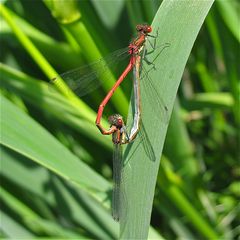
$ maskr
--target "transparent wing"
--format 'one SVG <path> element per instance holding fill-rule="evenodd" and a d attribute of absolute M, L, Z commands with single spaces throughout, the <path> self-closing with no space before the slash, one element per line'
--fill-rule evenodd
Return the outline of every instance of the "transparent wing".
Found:
<path fill-rule="evenodd" d="M 135 146 L 133 153 L 127 157 L 127 154 L 129 154 L 129 150 L 124 152 L 124 158 L 122 159 L 128 158 L 128 160 L 131 159 L 132 156 L 137 150 L 141 143 L 142 147 L 143 145 L 144 151 L 145 153 L 148 158 L 152 161 L 156 161 L 156 157 L 152 145 L 150 138 L 149 139 L 148 134 L 142 121 L 141 121 L 140 125 L 141 125 L 140 129 L 138 132 L 136 139 L 134 140 Z M 126 164 L 124 161 L 124 165 Z M 131 145 L 131 144 L 132 143 L 128 144 Z"/>
<path fill-rule="evenodd" d="M 112 214 L 113 218 L 115 221 L 119 221 L 120 215 L 120 200 L 121 194 L 120 189 L 121 191 L 122 172 L 123 167 L 122 166 L 122 149 L 121 144 L 114 144 L 113 159 L 113 183 L 112 202 Z"/>
<path fill-rule="evenodd" d="M 143 123 L 142 124 L 139 136 L 140 138 L 140 143 L 144 144 L 143 145 L 144 150 L 146 155 L 151 161 L 155 162 L 156 160 L 156 158 L 153 147 L 152 146 L 151 142 L 148 136 L 147 132 Z"/>
<path fill-rule="evenodd" d="M 80 97 L 85 95 L 99 87 L 102 83 L 102 81 L 106 80 L 108 78 L 103 76 L 111 71 L 108 70 L 115 64 L 120 61 L 125 59 L 129 56 L 128 52 L 128 48 L 125 48 L 117 50 L 108 56 L 90 64 L 72 70 L 64 73 L 52 79 L 51 83 L 55 83 L 59 78 L 63 79 L 74 92 Z"/>
<path fill-rule="evenodd" d="M 151 106 L 152 109 L 155 116 L 161 121 L 166 124 L 168 124 L 169 120 L 169 115 L 168 108 L 166 104 L 158 93 L 151 78 L 150 78 L 148 73 L 154 69 L 154 67 L 153 67 L 148 71 L 146 71 L 142 64 L 140 81 L 141 87 L 141 93 L 144 99 L 145 98 L 146 99 L 149 106 Z M 143 108 L 144 110 L 144 105 Z"/>

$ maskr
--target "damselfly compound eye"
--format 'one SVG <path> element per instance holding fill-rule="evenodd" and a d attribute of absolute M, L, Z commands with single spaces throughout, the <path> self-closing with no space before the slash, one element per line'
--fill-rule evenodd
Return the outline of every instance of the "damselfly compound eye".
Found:
<path fill-rule="evenodd" d="M 148 33 L 152 32 L 152 27 L 150 26 L 147 27 L 147 31 Z"/>
<path fill-rule="evenodd" d="M 122 126 L 123 122 L 122 119 L 118 119 L 118 125 L 121 126 Z"/>

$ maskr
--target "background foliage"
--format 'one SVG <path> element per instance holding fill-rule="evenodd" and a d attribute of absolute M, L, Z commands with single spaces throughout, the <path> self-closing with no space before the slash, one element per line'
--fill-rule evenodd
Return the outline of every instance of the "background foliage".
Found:
<path fill-rule="evenodd" d="M 109 213 L 111 184 L 111 168 L 112 148 L 110 139 L 102 137 L 92 123 L 96 119 L 94 111 L 109 85 L 81 100 L 70 94 L 64 96 L 67 87 L 63 85 L 59 86 L 58 91 L 49 88 L 47 82 L 59 72 L 63 72 L 85 63 L 89 63 L 110 52 L 128 45 L 136 23 L 147 22 L 151 23 L 160 4 L 158 1 L 69 1 L 37 1 L 18 0 L 6 2 L 7 11 L 1 11 L 1 56 L 1 143 L 1 237 L 19 238 L 50 237 L 60 238 L 107 239 L 117 238 L 118 230 Z M 164 146 L 164 151 L 157 180 L 151 222 L 152 228 L 149 236 L 156 239 L 162 237 L 168 239 L 191 239 L 208 238 L 236 239 L 240 236 L 239 219 L 240 176 L 239 155 L 239 72 L 238 68 L 240 35 L 239 30 L 239 5 L 238 1 L 224 0 L 215 2 L 204 23 L 193 48 L 183 75 Z M 131 81 L 126 81 L 123 86 L 124 92 L 118 91 L 107 110 L 107 114 L 116 111 L 126 115 L 131 89 Z M 80 19 L 79 25 L 73 24 Z M 120 98 L 122 105 L 117 104 Z"/>

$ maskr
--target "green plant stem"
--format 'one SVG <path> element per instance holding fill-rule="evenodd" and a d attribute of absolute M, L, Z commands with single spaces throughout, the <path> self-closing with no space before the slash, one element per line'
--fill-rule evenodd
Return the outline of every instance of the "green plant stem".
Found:
<path fill-rule="evenodd" d="M 172 176 L 175 174 L 168 167 L 167 169 L 165 163 L 163 167 L 159 176 L 158 182 L 158 186 L 177 207 L 183 214 L 187 216 L 189 220 L 192 224 L 202 235 L 208 239 L 219 239 L 218 235 L 208 223 L 191 204 L 178 187 L 171 179 L 172 178 L 168 176 Z"/>
<path fill-rule="evenodd" d="M 239 2 L 237 1 L 217 1 L 216 4 L 219 9 L 219 13 L 220 13 L 223 19 L 230 30 L 235 38 L 236 38 L 238 42 L 240 42 L 240 38 L 239 27 L 240 18 L 239 13 L 237 13 L 239 10 Z M 238 4 L 238 7 L 235 6 Z"/>
<path fill-rule="evenodd" d="M 81 63 L 81 56 L 77 50 L 73 50 L 68 44 L 56 41 L 51 37 L 42 32 L 38 29 L 22 18 L 17 15 L 9 9 L 7 9 L 13 20 L 18 26 L 27 36 L 47 60 L 57 66 L 62 66 L 67 70 L 74 67 L 78 67 Z M 0 32 L 2 35 L 3 40 L 6 34 L 7 40 L 9 36 L 13 39 L 15 38 L 10 35 L 14 34 L 11 29 L 5 21 L 2 18 L 0 23 L 1 25 Z M 59 52 L 63 57 L 64 58 L 59 58 Z"/>
<path fill-rule="evenodd" d="M 2 4 L 0 4 L 0 9 L 1 13 L 6 21 L 7 21 L 12 30 L 20 42 L 29 54 L 34 60 L 42 70 L 49 79 L 50 80 L 58 75 L 57 73 L 47 61 L 40 52 L 34 45 L 31 41 L 18 27 L 11 16 L 11 15 L 6 7 Z M 59 90 L 61 92 L 69 99 L 71 100 L 73 104 L 74 104 L 81 109 L 84 109 L 89 111 L 89 115 L 85 115 L 87 116 L 85 117 L 92 121 L 95 118 L 90 109 L 86 104 L 76 97 L 69 87 L 59 78 L 58 84 L 56 84 L 56 86 Z"/>
<path fill-rule="evenodd" d="M 81 49 L 85 49 L 84 50 L 83 54 L 88 61 L 89 62 L 93 62 L 94 60 L 102 58 L 102 57 L 90 34 L 87 30 L 85 26 L 82 22 L 78 21 L 69 25 L 64 26 L 72 35 L 80 45 Z M 128 107 L 128 101 L 125 96 L 120 87 L 114 94 L 111 100 L 118 112 L 124 116 L 126 116 Z M 103 85 L 105 92 L 108 92 L 114 84 L 116 80 L 112 74 L 110 69 L 106 70 L 107 73 L 102 76 L 103 80 Z M 121 102 L 121 104 L 118 103 Z"/>
<path fill-rule="evenodd" d="M 82 52 L 83 56 L 88 62 L 92 62 L 102 58 L 102 56 L 95 42 L 84 23 L 83 23 L 81 19 L 81 15 L 77 5 L 76 1 L 73 1 L 75 5 L 75 9 L 71 6 L 73 5 L 68 3 L 70 2 L 65 0 L 63 1 L 58 1 L 54 2 L 54 5 L 50 5 L 46 0 L 45 2 L 47 6 L 51 11 L 53 16 L 65 16 L 57 19 L 64 29 L 66 31 L 70 33 L 83 51 Z M 120 87 L 114 94 L 111 99 L 111 101 L 117 110 L 117 112 L 124 116 L 126 116 L 128 108 L 128 101 L 125 96 Z M 102 87 L 104 88 L 105 92 L 109 91 L 115 82 L 115 78 L 112 73 L 110 69 L 106 69 L 106 73 L 101 76 L 103 83 Z M 71 19 L 71 11 L 77 17 L 75 19 Z M 64 6 L 64 10 L 62 7 L 60 6 Z M 78 14 L 75 14 L 77 10 Z M 107 67 L 104 65 L 105 69 Z M 121 102 L 121 104 L 118 103 Z"/>
<path fill-rule="evenodd" d="M 42 70 L 50 80 L 58 75 L 57 73 L 46 60 L 40 52 L 33 44 L 27 36 L 22 32 L 14 21 L 10 13 L 6 7 L 2 4 L 0 6 L 1 13 L 6 21 L 7 21 L 12 30 L 20 42 L 26 50 L 35 61 Z M 61 91 L 64 93 L 67 90 L 65 89 Z M 65 85 L 61 85 L 60 88 L 61 88 Z"/>

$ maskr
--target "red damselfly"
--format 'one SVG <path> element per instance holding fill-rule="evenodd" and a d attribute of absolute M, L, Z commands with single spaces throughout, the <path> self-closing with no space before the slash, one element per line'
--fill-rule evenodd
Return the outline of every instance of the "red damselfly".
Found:
<path fill-rule="evenodd" d="M 113 181 L 112 202 L 112 215 L 115 221 L 119 221 L 122 212 L 124 207 L 122 201 L 120 201 L 124 199 L 124 193 L 122 187 L 123 162 L 122 153 L 122 149 L 121 145 L 132 142 L 135 139 L 140 128 L 141 113 L 141 109 L 140 104 L 141 104 L 140 97 L 140 69 L 141 55 L 136 56 L 136 61 L 133 70 L 134 101 L 134 116 L 133 125 L 131 129 L 129 134 L 127 133 L 127 129 L 124 123 L 122 116 L 118 114 L 111 115 L 108 120 L 110 124 L 110 129 L 104 132 L 107 134 L 112 134 L 113 150 Z"/>
<path fill-rule="evenodd" d="M 137 29 L 138 35 L 136 39 L 135 39 L 130 43 L 128 48 L 129 48 L 128 52 L 131 57 L 130 58 L 129 63 L 125 69 L 112 88 L 101 103 L 99 107 L 97 117 L 95 122 L 97 127 L 98 127 L 102 134 L 106 134 L 106 131 L 101 124 L 101 120 L 104 108 L 118 87 L 122 82 L 130 71 L 132 70 L 136 63 L 136 59 L 141 53 L 145 49 L 144 46 L 147 37 L 152 30 L 151 26 L 145 24 L 141 24 L 136 26 L 136 31 Z"/>
<path fill-rule="evenodd" d="M 148 34 L 153 30 L 150 26 L 145 24 L 143 24 L 136 27 L 138 34 L 137 38 L 132 41 L 127 48 L 115 52 L 110 56 L 108 58 L 102 59 L 90 65 L 73 70 L 60 75 L 63 80 L 67 82 L 70 87 L 76 92 L 78 96 L 82 96 L 97 88 L 102 83 L 99 80 L 104 73 L 113 63 L 113 58 L 123 59 L 130 55 L 129 63 L 112 88 L 101 103 L 99 107 L 97 117 L 95 123 L 103 135 L 112 135 L 112 140 L 114 145 L 113 160 L 113 180 L 114 182 L 112 204 L 112 215 L 115 220 L 119 220 L 120 216 L 121 202 L 120 202 L 122 170 L 123 169 L 121 145 L 131 142 L 135 139 L 140 128 L 141 113 L 140 98 L 140 70 L 143 70 L 141 63 L 146 54 L 145 43 L 148 36 L 155 37 Z M 109 117 L 110 128 L 107 131 L 101 124 L 101 120 L 104 109 L 107 104 L 116 90 L 132 69 L 133 71 L 134 109 L 134 115 L 133 124 L 128 135 L 127 130 L 121 115 L 115 114 Z M 161 110 L 161 115 L 166 115 L 167 108 L 161 99 L 154 103 L 160 106 L 156 107 Z M 149 78 L 148 78 L 149 86 L 152 87 L 152 91 L 155 95 L 155 90 Z M 164 44 L 163 48 L 168 47 L 170 44 Z M 55 77 L 52 82 L 57 81 Z M 144 77 L 149 77 L 145 73 Z M 92 71 L 88 71 L 91 67 Z M 150 97 L 153 95 L 149 93 Z"/>
<path fill-rule="evenodd" d="M 117 60 L 121 60 L 126 58 L 126 57 L 130 56 L 129 64 L 118 79 L 99 106 L 98 111 L 97 117 L 95 122 L 97 126 L 104 135 L 106 131 L 101 124 L 101 120 L 104 108 L 109 101 L 113 94 L 127 75 L 132 69 L 136 62 L 136 57 L 140 55 L 142 56 L 141 61 L 145 58 L 146 52 L 145 43 L 149 35 L 154 38 L 156 37 L 149 34 L 152 30 L 151 26 L 144 24 L 136 25 L 136 29 L 139 35 L 130 43 L 128 47 L 120 50 L 116 51 L 107 57 L 99 60 L 89 65 L 85 66 L 72 70 L 60 75 L 59 77 L 63 79 L 73 90 L 79 96 L 83 96 L 92 91 L 98 87 L 102 84 L 102 80 L 105 80 L 104 74 L 109 73 L 109 71 Z M 160 96 L 158 96 L 157 102 L 153 103 L 157 106 L 156 109 L 160 110 L 160 114 L 156 114 L 166 122 L 167 122 L 166 111 L 167 109 Z M 150 96 L 155 93 L 156 90 L 149 79 L 143 84 L 147 84 L 151 90 Z M 52 80 L 52 83 L 58 84 L 58 76 Z M 162 49 L 169 46 L 167 42 L 166 44 L 162 45 Z M 142 76 L 148 78 L 147 73 Z M 155 44 L 151 47 L 154 48 Z"/>

